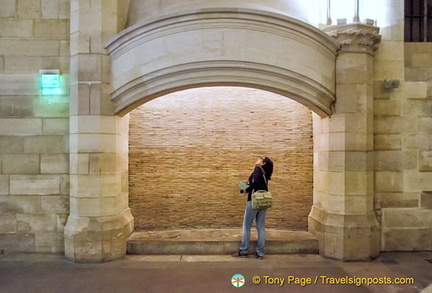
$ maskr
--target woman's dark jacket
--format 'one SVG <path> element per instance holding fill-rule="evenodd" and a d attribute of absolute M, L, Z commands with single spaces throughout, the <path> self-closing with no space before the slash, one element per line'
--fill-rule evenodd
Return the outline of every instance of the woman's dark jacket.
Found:
<path fill-rule="evenodd" d="M 266 183 L 267 178 L 263 178 L 265 177 L 265 173 L 262 167 L 257 167 L 254 168 L 254 170 L 248 179 L 249 185 L 249 186 L 246 190 L 247 194 L 248 192 L 248 197 L 247 201 L 251 201 L 251 194 L 255 191 L 260 190 L 264 190 L 268 191 L 268 186 Z"/>

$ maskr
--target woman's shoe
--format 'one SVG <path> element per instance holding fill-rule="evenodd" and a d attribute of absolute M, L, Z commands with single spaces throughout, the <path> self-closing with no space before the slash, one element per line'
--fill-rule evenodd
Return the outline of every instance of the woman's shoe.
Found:
<path fill-rule="evenodd" d="M 257 254 L 255 254 L 256 258 L 261 260 L 264 259 L 264 256 L 261 256 Z"/>
<path fill-rule="evenodd" d="M 238 252 L 235 252 L 231 255 L 234 257 L 241 257 L 243 258 L 248 257 L 248 254 L 245 254 L 240 251 L 236 251 Z"/>

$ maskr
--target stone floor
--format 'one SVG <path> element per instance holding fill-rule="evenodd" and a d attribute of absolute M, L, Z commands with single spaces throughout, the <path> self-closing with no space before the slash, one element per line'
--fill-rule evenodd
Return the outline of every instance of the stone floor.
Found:
<path fill-rule="evenodd" d="M 383 253 L 372 262 L 341 262 L 324 258 L 315 254 L 267 255 L 263 261 L 253 257 L 245 258 L 234 258 L 228 255 L 210 255 L 206 256 L 194 255 L 165 255 L 161 256 L 127 255 L 124 259 L 101 264 L 77 264 L 69 261 L 62 256 L 54 255 L 34 255 L 10 254 L 0 255 L 0 292 L 15 293 L 29 292 L 33 293 L 68 292 L 108 292 L 129 292 L 252 292 L 306 292 L 393 293 L 432 292 L 432 288 L 425 289 L 432 281 L 432 252 L 400 253 Z M 357 285 L 341 283 L 350 282 L 383 282 L 388 284 Z M 232 279 L 237 274 L 242 274 L 244 279 Z M 407 284 L 389 284 L 401 281 Z M 233 287 L 244 283 L 241 289 Z"/>

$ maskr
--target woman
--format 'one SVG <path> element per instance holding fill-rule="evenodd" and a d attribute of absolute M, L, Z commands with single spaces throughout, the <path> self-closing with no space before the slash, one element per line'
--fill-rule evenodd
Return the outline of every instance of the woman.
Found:
<path fill-rule="evenodd" d="M 254 219 L 256 219 L 256 226 L 258 234 L 258 244 L 256 250 L 256 258 L 263 259 L 264 255 L 265 239 L 266 241 L 265 223 L 266 209 L 252 209 L 252 203 L 251 199 L 253 191 L 264 190 L 268 191 L 268 182 L 271 178 L 273 171 L 273 162 L 267 157 L 262 158 L 259 158 L 255 164 L 256 165 L 248 180 L 249 187 L 240 191 L 242 192 L 246 191 L 248 195 L 243 224 L 242 240 L 239 251 L 234 253 L 233 256 L 238 257 L 248 257 L 248 247 L 250 239 L 250 231 Z"/>

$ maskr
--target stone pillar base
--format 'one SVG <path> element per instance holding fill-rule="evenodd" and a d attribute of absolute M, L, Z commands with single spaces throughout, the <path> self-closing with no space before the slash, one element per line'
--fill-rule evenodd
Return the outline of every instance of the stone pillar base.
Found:
<path fill-rule="evenodd" d="M 379 255 L 380 241 L 380 235 L 379 226 L 374 215 L 352 215 L 330 214 L 314 206 L 313 206 L 308 219 L 309 223 L 309 231 L 317 237 L 319 241 L 320 254 L 325 257 L 331 258 L 343 261 L 366 261 L 375 258 Z"/>
<path fill-rule="evenodd" d="M 67 224 L 65 228 L 65 256 L 72 261 L 80 263 L 93 263 L 106 262 L 124 257 L 126 253 L 126 241 L 133 231 L 134 223 L 133 217 L 129 208 L 117 216 L 111 217 L 100 217 L 96 218 L 86 217 L 77 217 L 69 216 Z"/>

